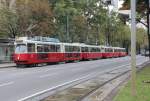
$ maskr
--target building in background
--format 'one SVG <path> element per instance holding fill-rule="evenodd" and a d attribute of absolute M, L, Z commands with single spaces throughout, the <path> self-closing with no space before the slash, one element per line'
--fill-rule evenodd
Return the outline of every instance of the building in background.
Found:
<path fill-rule="evenodd" d="M 12 55 L 13 57 L 14 49 L 14 40 L 12 39 L 2 39 L 1 37 L 0 42 L 0 63 L 2 63 L 11 62 L 13 58 Z"/>
<path fill-rule="evenodd" d="M 129 19 L 131 16 L 131 10 L 121 10 L 120 8 L 124 7 L 123 6 L 123 4 L 125 0 L 103 0 L 103 3 L 104 1 L 107 5 L 108 3 L 108 6 L 109 12 L 114 11 L 112 12 L 117 12 L 119 14 L 123 17 L 125 18 L 123 19 Z M 146 26 L 140 23 L 137 23 L 137 26 L 136 24 L 137 28 L 142 28 L 146 30 L 147 29 Z M 142 22 L 146 24 L 146 20 L 145 19 L 141 19 L 141 23 Z M 130 26 L 131 26 L 131 25 L 130 21 L 126 21 L 126 24 Z"/>
<path fill-rule="evenodd" d="M 123 6 L 124 0 L 103 0 L 104 3 L 109 6 L 109 10 L 111 11 L 118 12 L 121 7 Z"/>

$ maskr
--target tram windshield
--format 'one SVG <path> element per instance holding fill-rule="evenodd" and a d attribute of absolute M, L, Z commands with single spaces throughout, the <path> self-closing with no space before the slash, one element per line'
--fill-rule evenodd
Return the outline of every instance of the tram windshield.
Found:
<path fill-rule="evenodd" d="M 16 46 L 15 53 L 23 53 L 27 52 L 27 46 L 24 44 L 17 44 Z"/>

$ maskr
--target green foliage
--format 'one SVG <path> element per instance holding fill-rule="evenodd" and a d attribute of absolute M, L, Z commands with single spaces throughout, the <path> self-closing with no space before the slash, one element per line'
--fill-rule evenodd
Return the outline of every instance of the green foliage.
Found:
<path fill-rule="evenodd" d="M 16 12 L 18 13 L 20 29 L 21 33 L 28 35 L 42 35 L 44 36 L 54 33 L 54 29 L 53 14 L 50 6 L 49 5 L 48 1 L 46 0 L 33 0 L 26 2 L 25 1 L 27 0 L 17 0 L 16 7 Z"/>
<path fill-rule="evenodd" d="M 100 0 L 16 0 L 16 5 L 14 8 L 14 10 L 10 10 L 9 7 L 5 7 L 1 9 L 0 14 L 0 30 L 1 36 L 13 37 L 18 36 L 31 36 L 38 35 L 54 37 L 58 38 L 63 42 L 77 42 L 98 45 L 107 45 L 124 47 L 128 49 L 129 49 L 130 45 L 130 28 L 122 23 L 117 14 L 113 12 L 111 12 L 111 16 L 109 15 L 107 10 L 103 7 L 103 5 Z M 142 39 L 145 34 L 138 34 L 137 43 L 141 48 L 142 43 L 143 45 Z M 138 33 L 146 33 L 142 30 L 139 30 Z M 129 0 L 124 3 L 129 4 Z M 11 31 L 9 27 L 9 26 L 11 25 Z"/>
<path fill-rule="evenodd" d="M 16 13 L 14 12 L 13 12 L 7 8 L 0 8 L 0 36 L 3 37 L 1 36 L 9 37 L 13 37 L 13 38 L 17 35 L 18 35 L 17 31 L 18 33 L 18 18 Z"/>

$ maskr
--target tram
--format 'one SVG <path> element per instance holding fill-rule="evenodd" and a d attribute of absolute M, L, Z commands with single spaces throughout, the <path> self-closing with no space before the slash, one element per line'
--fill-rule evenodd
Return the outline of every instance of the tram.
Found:
<path fill-rule="evenodd" d="M 21 65 L 25 66 L 34 65 L 45 63 L 49 64 L 49 63 L 68 62 L 72 61 L 89 60 L 94 59 L 109 58 L 113 58 L 126 56 L 128 54 L 125 52 L 125 48 L 115 47 L 98 46 L 82 44 L 78 43 L 67 43 L 53 42 L 37 40 L 31 40 L 26 37 L 21 37 L 15 40 L 15 52 L 13 56 L 13 59 L 17 66 L 21 66 Z"/>

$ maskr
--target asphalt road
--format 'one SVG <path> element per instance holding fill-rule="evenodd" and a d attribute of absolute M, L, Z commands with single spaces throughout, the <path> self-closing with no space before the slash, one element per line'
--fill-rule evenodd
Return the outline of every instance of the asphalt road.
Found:
<path fill-rule="evenodd" d="M 126 68 L 128 64 L 129 66 L 130 64 L 130 57 L 123 57 L 121 58 L 105 59 L 90 61 L 84 61 L 76 63 L 61 64 L 55 65 L 51 65 L 42 67 L 28 68 L 22 68 L 24 69 L 18 68 L 8 68 L 0 69 L 0 101 L 17 101 L 34 94 L 42 91 L 45 90 L 61 85 L 74 80 L 79 79 L 88 75 L 92 75 L 95 74 L 108 70 L 119 67 Z M 149 59 L 141 56 L 137 56 L 137 64 L 139 64 L 143 63 Z"/>

